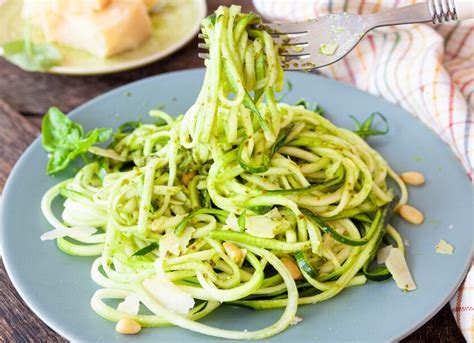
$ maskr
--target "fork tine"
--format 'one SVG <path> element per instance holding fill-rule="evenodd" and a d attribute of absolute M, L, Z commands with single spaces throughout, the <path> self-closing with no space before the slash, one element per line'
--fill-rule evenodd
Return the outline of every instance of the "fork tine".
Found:
<path fill-rule="evenodd" d="M 279 52 L 281 56 L 301 56 L 308 55 L 308 56 L 312 53 L 309 49 L 309 45 L 303 46 L 294 45 L 290 45 L 288 46 L 284 46 L 280 47 Z"/>
<path fill-rule="evenodd" d="M 274 36 L 273 39 L 276 45 L 290 45 L 305 44 L 309 44 L 309 35 L 307 34 L 300 34 L 296 35 L 286 35 Z"/>
<path fill-rule="evenodd" d="M 308 31 L 307 26 L 308 28 L 309 20 L 304 22 L 279 23 L 264 23 L 262 26 L 268 30 L 271 34 L 279 34 L 300 33 L 307 33 Z"/>
<path fill-rule="evenodd" d="M 209 49 L 209 45 L 206 43 L 198 43 L 198 48 L 205 49 Z"/>
<path fill-rule="evenodd" d="M 198 57 L 202 59 L 210 59 L 210 55 L 207 53 L 198 53 Z"/>
<path fill-rule="evenodd" d="M 208 35 L 201 33 L 199 33 L 198 36 L 198 38 L 203 39 L 208 39 Z"/>

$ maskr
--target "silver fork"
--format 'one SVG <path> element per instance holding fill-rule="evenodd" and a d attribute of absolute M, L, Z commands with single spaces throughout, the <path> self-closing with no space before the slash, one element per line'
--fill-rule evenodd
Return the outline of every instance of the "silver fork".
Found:
<path fill-rule="evenodd" d="M 282 57 L 282 66 L 287 70 L 305 70 L 319 68 L 336 62 L 349 53 L 370 30 L 384 26 L 431 22 L 435 24 L 464 19 L 474 18 L 474 5 L 472 0 L 428 0 L 428 2 L 388 10 L 367 15 L 359 15 L 348 13 L 331 14 L 302 22 L 278 23 L 266 23 L 261 25 L 273 36 L 274 42 L 280 46 L 280 53 Z M 208 53 L 199 53 L 200 58 L 209 58 Z M 200 43 L 199 48 L 208 48 L 208 44 Z M 205 39 L 204 35 L 200 34 L 199 37 Z"/>

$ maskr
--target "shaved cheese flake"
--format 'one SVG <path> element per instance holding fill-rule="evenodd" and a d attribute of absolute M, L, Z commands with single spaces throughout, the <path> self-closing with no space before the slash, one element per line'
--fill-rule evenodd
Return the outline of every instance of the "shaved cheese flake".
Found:
<path fill-rule="evenodd" d="M 187 247 L 191 239 L 195 229 L 191 227 L 187 227 L 179 238 L 174 232 L 174 228 L 170 229 L 160 240 L 159 245 L 160 257 L 163 258 L 169 255 L 170 253 L 178 257 L 181 253 L 185 253 L 187 251 Z"/>
<path fill-rule="evenodd" d="M 229 213 L 229 214 L 226 219 L 225 224 L 222 228 L 224 230 L 240 231 L 240 230 L 237 217 L 233 213 Z"/>
<path fill-rule="evenodd" d="M 140 300 L 137 294 L 133 293 L 130 293 L 124 300 L 124 301 L 119 304 L 117 308 L 117 311 L 125 313 L 132 315 L 137 315 L 139 311 L 140 304 Z"/>
<path fill-rule="evenodd" d="M 282 217 L 279 211 L 275 206 L 273 209 L 266 214 L 267 217 L 271 219 L 281 219 Z"/>
<path fill-rule="evenodd" d="M 385 262 L 387 268 L 392 275 L 398 287 L 406 291 L 411 291 L 417 289 L 417 287 L 411 275 L 403 253 L 399 248 L 392 248 Z"/>
<path fill-rule="evenodd" d="M 378 250 L 377 257 L 377 263 L 380 264 L 384 264 L 386 261 L 388 257 L 390 252 L 393 248 L 393 246 L 392 245 L 388 245 Z"/>
<path fill-rule="evenodd" d="M 275 238 L 275 230 L 280 223 L 271 219 L 266 215 L 264 216 L 250 216 L 246 218 L 246 232 L 252 235 L 257 237 L 268 238 Z"/>
<path fill-rule="evenodd" d="M 179 238 L 174 234 L 175 233 L 171 231 L 162 236 L 159 242 L 159 247 L 160 257 L 163 258 L 169 255 L 170 253 L 177 256 L 180 254 L 180 243 Z"/>
<path fill-rule="evenodd" d="M 97 229 L 92 227 L 82 226 L 74 226 L 76 227 L 64 228 L 59 228 L 49 231 L 45 233 L 40 237 L 42 241 L 55 239 L 63 237 L 80 238 L 84 237 L 88 237 L 96 233 Z"/>
<path fill-rule="evenodd" d="M 296 325 L 304 320 L 303 319 L 303 318 L 296 316 L 294 316 L 290 323 L 290 325 Z"/>
<path fill-rule="evenodd" d="M 449 255 L 453 254 L 454 250 L 454 246 L 450 244 L 446 241 L 444 240 L 440 240 L 440 242 L 436 245 L 435 249 L 438 254 L 449 254 Z"/>
<path fill-rule="evenodd" d="M 184 291 L 162 275 L 159 275 L 152 279 L 148 279 L 143 282 L 144 288 L 162 305 L 173 312 L 185 315 L 194 307 L 195 302 L 191 295 Z"/>

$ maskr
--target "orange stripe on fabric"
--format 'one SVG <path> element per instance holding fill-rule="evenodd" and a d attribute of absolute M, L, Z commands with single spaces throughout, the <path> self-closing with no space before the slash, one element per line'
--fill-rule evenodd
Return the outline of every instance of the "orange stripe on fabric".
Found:
<path fill-rule="evenodd" d="M 380 11 L 380 7 L 381 7 L 382 0 L 377 0 L 377 2 L 374 7 L 373 9 L 373 13 Z"/>
<path fill-rule="evenodd" d="M 364 71 L 367 69 L 366 62 L 365 63 L 364 53 L 363 55 L 361 49 L 356 47 L 355 51 L 358 59 L 361 64 Z"/>
<path fill-rule="evenodd" d="M 462 39 L 460 44 L 457 50 L 453 55 L 454 56 L 458 56 L 465 44 L 468 40 L 468 39 L 472 32 L 474 32 L 474 28 L 470 28 L 466 33 Z M 472 59 L 472 56 L 471 57 Z"/>
<path fill-rule="evenodd" d="M 361 14 L 363 13 L 364 3 L 365 5 L 365 0 L 361 0 L 360 5 L 359 3 L 358 13 Z"/>

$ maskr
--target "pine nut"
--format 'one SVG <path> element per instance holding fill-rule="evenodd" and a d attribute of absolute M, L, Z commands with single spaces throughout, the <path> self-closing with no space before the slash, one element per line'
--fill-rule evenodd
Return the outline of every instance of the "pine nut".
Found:
<path fill-rule="evenodd" d="M 422 174 L 418 172 L 413 171 L 411 172 L 406 172 L 401 174 L 400 177 L 406 184 L 411 185 L 417 186 L 421 185 L 425 183 L 425 178 Z"/>
<path fill-rule="evenodd" d="M 122 334 L 131 335 L 136 334 L 141 331 L 141 326 L 139 323 L 132 319 L 124 318 L 126 319 L 122 319 L 117 323 L 116 328 L 117 332 Z"/>
<path fill-rule="evenodd" d="M 409 205 L 402 205 L 399 209 L 399 215 L 404 219 L 409 222 L 413 224 L 419 224 L 423 223 L 424 219 L 424 216 L 422 212 L 415 208 Z"/>
<path fill-rule="evenodd" d="M 224 249 L 226 253 L 237 265 L 241 266 L 242 262 L 243 264 L 244 255 L 243 251 L 237 246 L 233 243 L 229 242 L 224 242 L 223 245 Z"/>
<path fill-rule="evenodd" d="M 295 280 L 299 280 L 303 279 L 303 276 L 299 268 L 294 260 L 290 257 L 282 257 L 280 259 L 285 266 L 288 270 L 292 276 L 293 279 Z"/>
<path fill-rule="evenodd" d="M 192 179 L 193 179 L 196 174 L 196 172 L 192 171 L 194 172 L 190 172 L 184 173 L 183 174 L 181 178 L 181 181 L 184 186 L 187 186 Z"/>

